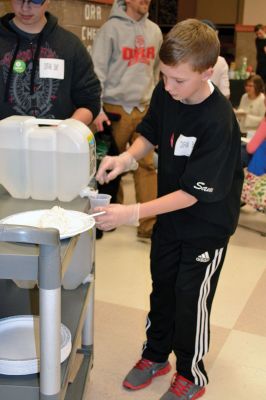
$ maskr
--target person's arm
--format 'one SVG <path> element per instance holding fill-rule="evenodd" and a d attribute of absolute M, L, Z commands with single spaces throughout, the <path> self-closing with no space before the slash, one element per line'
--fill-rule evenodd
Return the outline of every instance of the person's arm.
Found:
<path fill-rule="evenodd" d="M 112 204 L 107 207 L 98 207 L 93 210 L 97 211 L 105 211 L 105 214 L 96 218 L 96 223 L 97 227 L 103 230 L 110 230 L 118 226 L 126 224 L 129 225 L 137 225 L 140 218 L 163 214 L 192 206 L 197 202 L 197 198 L 182 190 L 178 190 L 171 193 L 151 201 L 145 203 L 128 205 Z"/>
<path fill-rule="evenodd" d="M 153 93 L 149 108 L 144 118 L 137 128 L 137 132 L 141 134 L 133 143 L 128 150 L 118 156 L 113 157 L 107 156 L 103 159 L 96 175 L 96 179 L 101 184 L 107 183 L 122 173 L 127 171 L 136 169 L 138 165 L 136 160 L 143 158 L 150 150 L 154 149 L 156 145 L 158 145 L 157 139 L 158 123 L 158 112 L 161 108 L 161 103 L 157 100 L 161 98 L 162 88 L 162 84 L 159 83 Z"/>
<path fill-rule="evenodd" d="M 127 171 L 136 169 L 138 165 L 136 161 L 144 157 L 148 152 L 154 148 L 154 147 L 148 140 L 141 136 L 136 139 L 128 150 L 118 156 L 106 156 L 102 161 L 97 172 L 96 176 L 96 180 L 101 184 L 107 183 L 116 178 L 120 174 Z"/>
<path fill-rule="evenodd" d="M 104 129 L 104 122 L 108 123 L 107 124 L 107 125 L 111 125 L 111 122 L 105 112 L 102 110 L 98 115 L 93 122 L 96 127 L 96 131 L 103 131 Z"/>
<path fill-rule="evenodd" d="M 178 190 L 169 194 L 148 202 L 140 204 L 139 214 L 139 218 L 143 218 L 151 216 L 158 215 L 178 210 L 189 207 L 195 204 L 198 200 L 193 196 L 186 192 L 182 190 Z"/>
<path fill-rule="evenodd" d="M 93 115 L 91 111 L 89 109 L 85 108 L 78 108 L 73 114 L 71 118 L 78 120 L 82 122 L 87 125 L 91 124 L 91 123 L 93 120 Z"/>
<path fill-rule="evenodd" d="M 153 144 L 148 141 L 144 136 L 139 136 L 132 144 L 127 151 L 130 155 L 131 154 L 134 159 L 138 161 L 138 160 L 142 158 L 150 151 L 155 148 L 154 147 Z"/>
<path fill-rule="evenodd" d="M 266 141 L 266 119 L 264 119 L 259 126 L 256 132 L 252 138 L 246 146 L 246 149 L 249 154 L 253 154 L 257 149 L 263 142 L 265 139 Z"/>

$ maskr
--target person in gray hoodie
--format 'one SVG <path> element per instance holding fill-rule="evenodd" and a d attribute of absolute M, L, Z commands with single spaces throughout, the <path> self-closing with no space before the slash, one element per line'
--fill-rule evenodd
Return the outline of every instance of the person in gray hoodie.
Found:
<path fill-rule="evenodd" d="M 119 121 L 112 122 L 113 137 L 119 152 L 123 153 L 126 149 L 128 143 L 130 144 L 137 138 L 136 127 L 146 113 L 151 97 L 154 88 L 159 79 L 159 65 L 158 54 L 162 41 L 162 33 L 157 25 L 148 19 L 148 11 L 151 0 L 115 0 L 108 20 L 99 30 L 94 41 L 92 49 L 92 55 L 95 71 L 102 85 L 102 109 L 94 122 L 98 131 L 102 131 L 104 122 L 111 125 L 106 113 L 112 113 L 120 115 Z M 153 159 L 153 152 L 150 153 L 140 160 L 138 169 L 134 171 L 134 178 L 137 201 L 142 203 L 156 198 L 157 192 L 157 176 Z M 151 218 L 141 219 L 138 229 L 138 237 L 150 237 L 155 219 Z M 118 199 L 123 202 L 122 189 L 118 194 Z"/>

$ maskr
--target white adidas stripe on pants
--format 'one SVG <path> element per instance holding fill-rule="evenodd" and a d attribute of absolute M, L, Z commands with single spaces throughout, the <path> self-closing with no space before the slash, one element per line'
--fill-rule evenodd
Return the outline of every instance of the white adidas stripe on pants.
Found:
<path fill-rule="evenodd" d="M 215 255 L 213 260 L 208 266 L 206 270 L 205 277 L 203 281 L 201 286 L 198 304 L 197 321 L 196 335 L 195 348 L 195 352 L 192 363 L 192 373 L 195 379 L 195 384 L 202 386 L 204 386 L 207 384 L 207 380 L 204 374 L 200 370 L 198 366 L 198 361 L 202 359 L 204 355 L 208 352 L 208 343 L 209 339 L 208 330 L 208 319 L 207 299 L 210 292 L 210 282 L 213 275 L 218 267 L 219 266 L 224 248 L 215 251 Z"/>

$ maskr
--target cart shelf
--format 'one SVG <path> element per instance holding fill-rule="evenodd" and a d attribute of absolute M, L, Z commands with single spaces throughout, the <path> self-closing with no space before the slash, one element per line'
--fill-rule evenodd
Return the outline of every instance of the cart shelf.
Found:
<path fill-rule="evenodd" d="M 86 260 L 87 254 L 77 256 L 76 253 L 82 251 L 78 245 L 80 240 L 84 234 L 72 238 L 59 241 L 57 237 L 50 246 L 50 232 L 45 239 L 46 243 L 34 239 L 32 244 L 25 243 L 25 240 L 14 240 L 18 237 L 24 237 L 24 231 L 11 228 L 11 235 L 15 234 L 13 240 L 9 240 L 9 227 L 1 231 L 0 224 L 0 318 L 16 315 L 40 315 L 40 320 L 54 322 L 60 331 L 60 321 L 70 329 L 72 337 L 72 349 L 70 355 L 61 365 L 57 362 L 59 370 L 59 390 L 54 393 L 50 391 L 57 386 L 56 378 L 55 383 L 46 390 L 46 386 L 50 386 L 46 374 L 48 368 L 41 368 L 41 372 L 37 374 L 18 376 L 0 375 L 0 399 L 17 400 L 81 400 L 85 393 L 93 358 L 93 324 L 94 302 L 94 260 Z M 82 259 L 87 265 L 89 277 L 87 284 L 81 284 L 73 290 L 66 290 L 61 287 L 62 279 L 59 274 L 55 275 L 55 285 L 48 272 L 44 270 L 45 277 L 38 281 L 40 288 L 28 289 L 22 289 L 15 284 L 13 280 L 32 280 L 39 279 L 40 271 L 40 254 L 42 246 L 46 246 L 49 241 L 48 252 L 44 252 L 44 258 L 50 257 L 50 247 L 54 247 L 58 257 L 58 267 L 61 271 L 63 278 L 68 269 L 73 257 L 78 264 Z M 36 209 L 51 208 L 56 202 L 12 199 L 4 190 L 0 188 L 0 218 L 19 212 Z M 41 363 L 46 357 L 46 353 L 52 358 L 56 352 L 60 355 L 60 350 L 53 351 L 54 343 L 50 341 L 47 329 L 41 329 L 41 342 L 45 336 L 45 351 L 41 350 Z M 69 203 L 60 203 L 62 207 L 79 211 L 88 211 L 88 200 L 78 198 Z M 25 231 L 26 238 L 38 237 L 40 231 L 48 231 L 28 227 Z M 74 367 L 77 354 L 81 361 L 80 367 L 77 372 Z M 94 239 L 95 233 L 93 229 L 93 238 L 90 242 L 91 247 L 95 245 Z M 53 308 L 53 303 L 59 311 L 59 319 Z M 49 271 L 54 274 L 53 268 L 48 267 Z M 51 311 L 52 317 L 47 313 L 47 309 Z M 52 252 L 51 260 L 53 260 L 54 252 Z M 89 252 L 94 253 L 92 247 Z M 52 294 L 52 303 L 49 299 Z"/>

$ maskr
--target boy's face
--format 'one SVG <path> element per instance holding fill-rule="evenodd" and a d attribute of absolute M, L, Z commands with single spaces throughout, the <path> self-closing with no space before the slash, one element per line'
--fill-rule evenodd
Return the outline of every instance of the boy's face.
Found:
<path fill-rule="evenodd" d="M 214 68 L 209 68 L 209 69 L 201 73 L 193 70 L 191 66 L 188 62 L 184 62 L 179 64 L 175 66 L 169 66 L 164 64 L 160 61 L 160 69 L 163 77 L 165 89 L 175 100 L 181 100 L 189 104 L 195 104 L 200 102 L 204 100 L 209 94 L 209 87 L 207 81 L 211 76 Z"/>
<path fill-rule="evenodd" d="M 49 0 L 47 0 L 42 3 L 37 3 L 29 1 L 17 0 L 11 0 L 11 4 L 13 11 L 15 15 L 15 20 L 18 27 L 26 32 L 31 31 L 35 26 L 38 30 L 38 26 L 45 17 L 44 16 L 49 4 Z"/>

